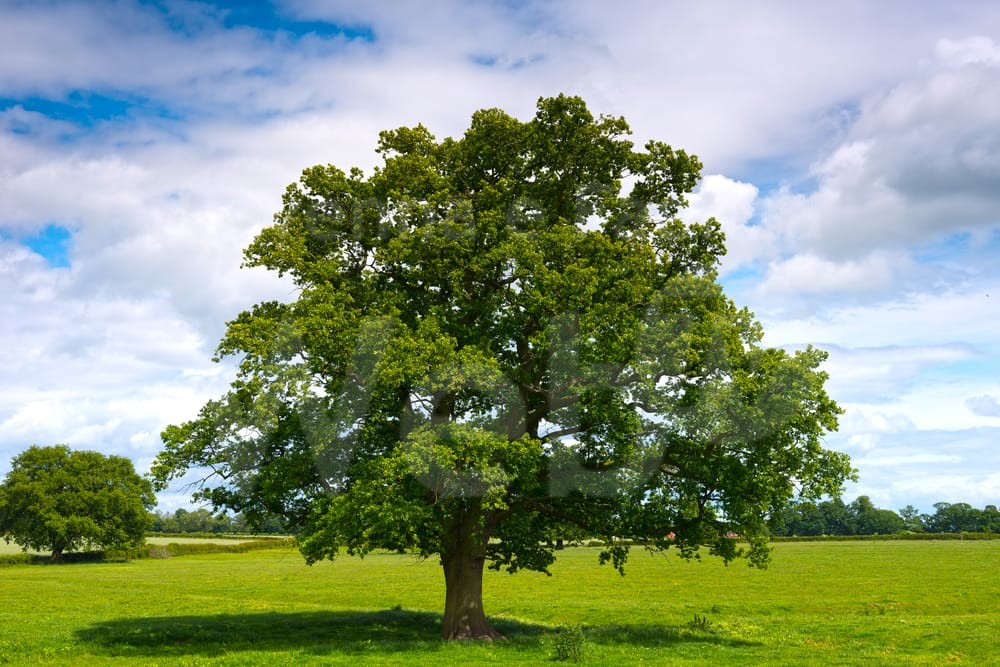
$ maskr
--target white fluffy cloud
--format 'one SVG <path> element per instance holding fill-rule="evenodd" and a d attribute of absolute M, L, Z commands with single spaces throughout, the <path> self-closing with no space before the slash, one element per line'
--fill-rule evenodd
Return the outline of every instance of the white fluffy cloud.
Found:
<path fill-rule="evenodd" d="M 980 233 L 1000 226 L 997 210 L 1000 203 L 1000 61 L 964 60 L 958 65 L 953 55 L 948 62 L 929 65 L 929 70 L 882 93 L 871 95 L 862 105 L 843 142 L 812 169 L 817 188 L 806 194 L 783 190 L 763 202 L 763 224 L 783 237 L 786 251 L 810 250 L 840 262 L 879 250 L 930 243 L 959 232 Z M 945 42 L 952 52 L 967 43 Z M 983 47 L 981 38 L 972 42 Z"/>
<path fill-rule="evenodd" d="M 0 385 L 0 448 L 6 463 L 13 454 L 29 445 L 63 442 L 76 446 L 123 453 L 148 466 L 160 443 L 141 434 L 157 433 L 168 421 L 183 419 L 195 412 L 207 393 L 224 388 L 219 367 L 214 368 L 207 360 L 205 342 L 187 319 L 179 316 L 165 299 L 154 294 L 137 300 L 91 294 L 79 299 L 71 294 L 72 274 L 68 269 L 50 271 L 39 257 L 14 244 L 1 243 L 0 252 L 0 291 L 5 295 L 0 304 L 0 347 L 4 352 L 3 381 Z"/>
<path fill-rule="evenodd" d="M 738 181 L 719 174 L 705 175 L 695 191 L 688 197 L 689 207 L 682 213 L 688 221 L 702 221 L 714 216 L 726 234 L 727 253 L 722 262 L 723 273 L 727 273 L 771 255 L 775 240 L 772 233 L 760 226 L 751 224 L 760 190 L 751 183 Z"/>
<path fill-rule="evenodd" d="M 837 262 L 809 253 L 798 254 L 785 259 L 772 262 L 768 268 L 767 275 L 758 288 L 761 293 L 771 295 L 794 294 L 853 293 L 884 294 L 895 285 L 895 274 L 910 264 L 903 253 L 876 252 L 860 258 Z"/>

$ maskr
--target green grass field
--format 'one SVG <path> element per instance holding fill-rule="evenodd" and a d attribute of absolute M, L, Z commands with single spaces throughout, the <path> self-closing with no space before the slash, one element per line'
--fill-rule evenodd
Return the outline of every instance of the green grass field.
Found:
<path fill-rule="evenodd" d="M 248 535 L 234 536 L 225 536 L 217 538 L 190 538 L 174 536 L 166 537 L 153 535 L 146 538 L 147 544 L 164 545 L 171 543 L 208 543 L 215 542 L 229 544 L 235 544 L 265 539 L 259 536 Z M 0 539 L 0 556 L 12 554 L 18 554 L 23 552 L 22 548 L 15 543 L 8 543 Z M 26 553 L 44 555 L 49 553 L 30 550 Z"/>
<path fill-rule="evenodd" d="M 443 643 L 436 638 L 444 594 L 438 564 L 398 555 L 382 554 L 307 567 L 295 550 L 189 556 L 128 562 L 0 567 L 0 663 L 27 664 L 257 665 L 262 664 L 551 664 L 562 625 L 582 624 L 587 664 L 845 664 L 999 664 L 1000 655 L 1000 542 L 949 542 L 847 542 L 778 544 L 771 569 L 759 572 L 738 563 L 727 568 L 715 560 L 687 563 L 675 557 L 634 552 L 626 577 L 596 563 L 597 549 L 581 548 L 562 551 L 551 575 L 489 573 L 485 583 L 486 611 L 509 640 L 490 645 Z"/>

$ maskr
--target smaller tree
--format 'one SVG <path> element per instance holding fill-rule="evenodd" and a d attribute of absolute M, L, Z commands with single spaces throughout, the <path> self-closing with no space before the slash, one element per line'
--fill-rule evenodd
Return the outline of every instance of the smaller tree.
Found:
<path fill-rule="evenodd" d="M 825 527 L 825 534 L 832 535 L 851 535 L 855 534 L 854 523 L 852 513 L 848 505 L 847 506 L 839 496 L 819 503 L 818 508 L 822 516 Z"/>
<path fill-rule="evenodd" d="M 825 514 L 814 501 L 801 499 L 788 505 L 782 513 L 780 519 L 772 530 L 773 534 L 781 536 L 814 536 L 823 535 L 828 533 Z"/>
<path fill-rule="evenodd" d="M 997 506 L 990 504 L 991 505 L 986 505 L 981 514 L 981 518 L 983 523 L 981 529 L 986 532 L 1000 532 L 1000 510 L 998 510 Z"/>
<path fill-rule="evenodd" d="M 919 510 L 912 505 L 909 504 L 899 510 L 898 514 L 904 522 L 904 529 L 913 532 L 923 532 L 924 527 Z"/>
<path fill-rule="evenodd" d="M 33 446 L 12 459 L 12 468 L 0 486 L 0 535 L 9 543 L 13 541 L 26 550 L 50 550 L 54 561 L 59 561 L 64 553 L 85 548 L 122 549 L 141 545 L 151 521 L 149 512 L 156 503 L 151 482 L 137 474 L 131 461 L 125 457 L 104 455 L 93 451 L 73 451 L 64 444 L 45 447 Z"/>
<path fill-rule="evenodd" d="M 854 517 L 852 517 L 854 532 L 859 535 L 885 535 L 901 533 L 904 529 L 905 524 L 902 518 L 891 510 L 875 507 L 869 497 L 862 495 L 849 505 Z"/>
<path fill-rule="evenodd" d="M 949 533 L 972 532 L 977 532 L 983 529 L 983 511 L 977 510 L 969 504 L 964 502 L 956 503 L 938 502 L 933 505 L 936 512 L 932 515 L 925 515 L 925 524 L 929 532 L 945 532 Z"/>

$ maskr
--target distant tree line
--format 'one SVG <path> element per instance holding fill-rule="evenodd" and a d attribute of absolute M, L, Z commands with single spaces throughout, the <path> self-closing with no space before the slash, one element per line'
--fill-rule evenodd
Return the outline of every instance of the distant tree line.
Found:
<path fill-rule="evenodd" d="M 204 508 L 189 510 L 181 508 L 172 513 L 156 511 L 151 513 L 151 532 L 164 533 L 255 534 L 283 534 L 287 532 L 283 522 L 277 517 L 266 518 L 260 525 L 251 525 L 242 514 L 230 515 L 224 512 L 215 514 Z"/>
<path fill-rule="evenodd" d="M 1000 510 L 994 505 L 988 505 L 982 509 L 977 509 L 967 503 L 935 503 L 933 514 L 921 513 L 910 504 L 897 511 L 875 507 L 868 496 L 860 496 L 848 505 L 838 498 L 817 502 L 801 501 L 791 504 L 781 516 L 777 526 L 772 531 L 775 536 L 856 535 L 896 534 L 906 532 L 953 533 L 970 532 L 985 532 L 1000 533 Z"/>
<path fill-rule="evenodd" d="M 888 535 L 909 532 L 946 533 L 977 532 L 1000 533 L 1000 510 L 993 504 L 979 510 L 967 503 L 935 503 L 933 514 L 921 513 L 910 504 L 898 511 L 875 507 L 869 497 L 864 495 L 847 504 L 840 497 L 819 502 L 799 501 L 791 504 L 780 518 L 780 524 L 771 530 L 775 536 L 865 535 Z M 252 526 L 242 514 L 231 515 L 224 512 L 214 514 L 207 509 L 186 510 L 182 508 L 172 513 L 157 511 L 151 513 L 151 532 L 158 533 L 257 534 L 287 534 L 287 528 L 278 517 L 270 517 L 258 526 Z M 554 530 L 549 537 L 553 543 L 576 543 L 588 537 L 586 531 Z"/>
<path fill-rule="evenodd" d="M 898 511 L 875 507 L 869 497 L 863 495 L 848 504 L 838 498 L 818 502 L 800 501 L 791 504 L 780 518 L 780 524 L 771 530 L 777 536 L 862 535 L 897 534 L 907 532 L 951 533 L 972 532 L 1000 533 L 1000 510 L 993 504 L 979 510 L 967 503 L 936 503 L 932 514 L 921 513 L 910 504 Z M 151 513 L 151 533 L 261 534 L 285 534 L 289 531 L 278 517 L 267 518 L 258 526 L 251 525 L 242 514 L 213 513 L 206 509 L 187 510 L 182 508 L 172 513 L 157 511 Z M 585 531 L 564 530 L 553 532 L 550 538 L 553 543 L 576 542 L 589 536 Z"/>

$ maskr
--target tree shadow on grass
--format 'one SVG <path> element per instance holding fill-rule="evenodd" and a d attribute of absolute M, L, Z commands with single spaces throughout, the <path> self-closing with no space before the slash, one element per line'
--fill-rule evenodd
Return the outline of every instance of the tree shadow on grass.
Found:
<path fill-rule="evenodd" d="M 440 614 L 402 609 L 379 611 L 261 612 L 250 613 L 127 618 L 101 622 L 77 631 L 77 638 L 93 647 L 97 653 L 118 657 L 215 656 L 239 651 L 273 652 L 291 651 L 315 655 L 360 655 L 433 652 L 442 649 Z M 629 645 L 649 648 L 668 647 L 686 643 L 709 643 L 732 647 L 750 646 L 756 643 L 720 634 L 692 630 L 684 626 L 644 625 L 589 626 L 585 630 L 586 641 L 604 645 Z M 559 632 L 558 628 L 500 618 L 491 620 L 499 631 L 513 641 L 506 645 L 517 651 L 540 646 Z"/>
<path fill-rule="evenodd" d="M 103 552 L 66 552 L 59 559 L 55 559 L 49 554 L 42 554 L 30 552 L 21 552 L 0 556 L 0 564 L 9 565 L 67 565 L 84 563 L 117 562 L 123 562 L 124 558 L 116 560 L 108 558 Z"/>
<path fill-rule="evenodd" d="M 317 655 L 332 654 L 359 654 L 434 651 L 441 648 L 441 614 L 401 609 L 380 611 L 349 611 L 227 614 L 127 618 L 101 622 L 76 632 L 78 639 L 95 647 L 98 652 L 116 656 L 218 655 L 239 651 L 258 651 L 269 652 L 294 651 Z M 498 618 L 493 624 L 503 635 L 536 641 L 549 627 Z"/>

